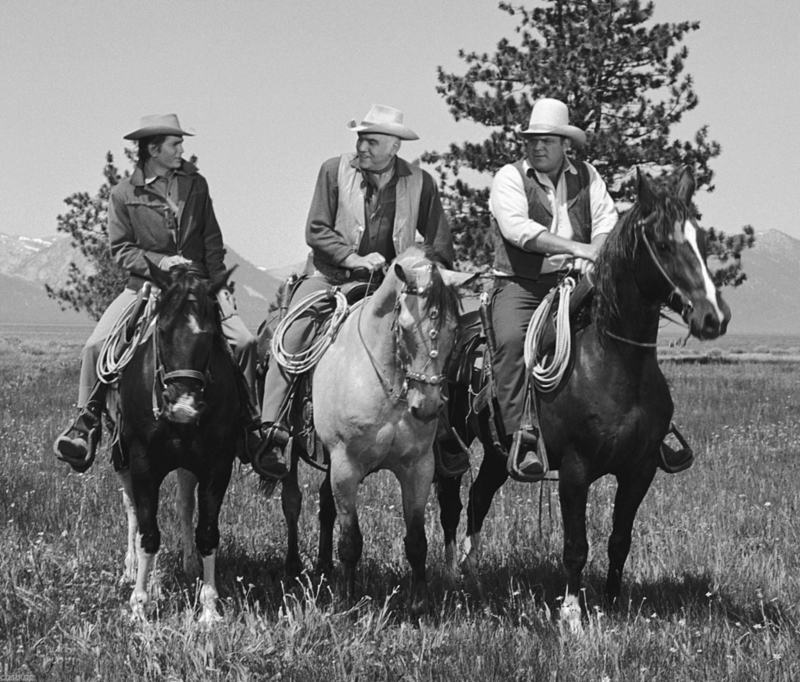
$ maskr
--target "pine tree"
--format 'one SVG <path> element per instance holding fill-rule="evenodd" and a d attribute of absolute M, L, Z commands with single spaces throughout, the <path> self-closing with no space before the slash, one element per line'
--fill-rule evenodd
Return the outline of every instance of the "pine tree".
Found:
<path fill-rule="evenodd" d="M 711 161 L 721 153 L 720 144 L 708 138 L 708 126 L 702 126 L 690 141 L 673 139 L 671 131 L 698 103 L 691 76 L 683 72 L 689 50 L 680 43 L 689 32 L 699 29 L 699 22 L 652 24 L 654 5 L 633 0 L 541 0 L 532 10 L 501 2 L 500 9 L 519 19 L 518 40 L 501 39 L 494 54 L 459 51 L 468 68 L 463 76 L 438 69 L 439 91 L 456 120 L 468 119 L 493 129 L 480 143 L 451 144 L 448 152 L 427 152 L 421 160 L 434 165 L 441 178 L 442 193 L 451 219 L 459 263 L 468 269 L 485 270 L 491 261 L 488 178 L 502 166 L 524 157 L 523 140 L 515 133 L 528 119 L 534 102 L 541 97 L 553 97 L 568 103 L 572 123 L 588 133 L 587 145 L 573 150 L 574 159 L 591 161 L 608 184 L 612 197 L 619 202 L 633 201 L 637 166 L 659 183 L 664 183 L 683 164 L 694 170 L 698 190 L 714 191 Z M 724 262 L 716 275 L 719 284 L 738 284 L 744 279 L 739 254 L 755 241 L 749 225 L 738 235 L 728 236 L 717 231 L 709 231 L 709 252 Z M 462 177 L 465 171 L 482 174 L 480 183 L 471 184 Z"/>
<path fill-rule="evenodd" d="M 64 200 L 70 210 L 58 217 L 57 231 L 70 235 L 73 247 L 82 255 L 78 262 L 70 262 L 66 283 L 61 288 L 55 288 L 45 285 L 48 295 L 59 302 L 63 309 L 85 310 L 95 321 L 101 317 L 106 308 L 125 287 L 129 275 L 112 259 L 109 247 L 107 227 L 108 203 L 111 190 L 123 177 L 115 166 L 112 153 L 108 151 L 103 174 L 106 180 L 93 197 L 86 192 L 76 192 Z"/>

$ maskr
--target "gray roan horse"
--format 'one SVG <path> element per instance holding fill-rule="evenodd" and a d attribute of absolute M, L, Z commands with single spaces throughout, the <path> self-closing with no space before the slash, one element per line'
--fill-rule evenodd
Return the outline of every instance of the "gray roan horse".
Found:
<path fill-rule="evenodd" d="M 444 404 L 443 389 L 445 367 L 452 350 L 457 329 L 459 300 L 454 288 L 471 276 L 448 271 L 433 261 L 430 250 L 413 246 L 395 259 L 376 292 L 353 308 L 314 370 L 312 393 L 314 428 L 331 462 L 320 490 L 320 518 L 319 565 L 325 572 L 332 568 L 333 530 L 337 514 L 340 524 L 338 554 L 343 566 L 347 597 L 352 599 L 355 589 L 355 572 L 362 553 L 363 541 L 358 521 L 356 497 L 359 485 L 368 474 L 383 469 L 390 470 L 400 483 L 406 532 L 405 551 L 412 570 L 411 610 L 416 615 L 428 610 L 426 571 L 427 545 L 424 524 L 425 507 L 434 475 L 433 443 L 437 429 L 437 417 Z M 296 539 L 301 497 L 297 484 L 297 460 L 295 456 L 291 473 L 283 481 L 283 505 L 289 532 L 287 570 L 295 570 L 301 565 Z"/>
<path fill-rule="evenodd" d="M 674 409 L 668 386 L 659 366 L 655 347 L 662 304 L 681 312 L 692 336 L 710 340 L 724 334 L 731 314 L 712 282 L 705 261 L 705 238 L 689 208 L 695 180 L 687 170 L 681 174 L 676 195 L 654 192 L 641 174 L 638 180 L 638 201 L 620 220 L 602 248 L 595 266 L 595 290 L 590 325 L 574 335 L 572 371 L 552 393 L 541 393 L 540 420 L 551 468 L 559 471 L 559 497 L 564 529 L 563 558 L 567 576 L 567 595 L 560 615 L 572 629 L 580 629 L 580 598 L 581 574 L 587 560 L 586 508 L 589 486 L 604 475 L 613 474 L 618 482 L 613 515 L 613 527 L 608 544 L 609 565 L 605 590 L 611 601 L 620 595 L 622 571 L 630 549 L 634 517 L 659 468 L 659 448 L 668 431 Z M 463 571 L 474 570 L 479 562 L 481 529 L 495 493 L 507 479 L 505 459 L 495 450 L 488 426 L 487 410 L 477 416 L 470 414 L 469 399 L 464 389 L 451 389 L 451 420 L 467 443 L 477 436 L 486 450 L 480 471 L 470 490 Z M 459 480 L 441 481 L 439 493 L 448 559 L 454 564 L 456 558 L 455 539 L 461 505 L 458 495 Z"/>
<path fill-rule="evenodd" d="M 199 595 L 203 611 L 200 622 L 217 621 L 215 574 L 215 559 L 220 537 L 218 519 L 241 438 L 240 407 L 233 362 L 222 332 L 214 295 L 226 284 L 231 269 L 209 282 L 195 266 L 176 266 L 168 274 L 151 265 L 151 277 L 161 290 L 151 342 L 140 345 L 120 378 L 121 422 L 120 444 L 129 461 L 129 469 L 122 469 L 123 495 L 129 518 L 129 536 L 138 528 L 136 539 L 137 568 L 136 581 L 130 601 L 135 616 L 143 617 L 148 599 L 147 584 L 161 540 L 157 520 L 160 485 L 169 472 L 179 469 L 179 493 L 183 507 L 180 511 L 184 537 L 184 569 L 194 575 L 186 542 L 187 530 L 192 519 L 195 486 L 198 490 L 198 519 L 194 539 L 203 564 L 203 586 Z M 126 570 L 132 572 L 130 536 Z"/>

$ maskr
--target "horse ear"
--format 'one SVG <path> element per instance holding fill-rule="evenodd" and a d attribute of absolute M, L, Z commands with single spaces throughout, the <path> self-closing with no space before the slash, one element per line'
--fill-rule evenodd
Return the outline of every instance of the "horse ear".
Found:
<path fill-rule="evenodd" d="M 161 289 L 165 289 L 169 287 L 172 281 L 169 273 L 163 270 L 146 256 L 143 256 L 147 264 L 151 280 Z"/>
<path fill-rule="evenodd" d="M 690 168 L 685 165 L 681 170 L 678 181 L 678 188 L 676 194 L 687 206 L 691 203 L 691 199 L 693 195 L 696 185 L 693 174 Z"/>
<path fill-rule="evenodd" d="M 651 187 L 646 177 L 641 171 L 637 166 L 637 200 L 644 216 L 650 215 L 655 205 L 655 196 Z"/>
<path fill-rule="evenodd" d="M 237 264 L 224 272 L 212 278 L 209 284 L 209 295 L 215 296 L 222 288 L 226 286 L 231 275 L 239 265 Z"/>
<path fill-rule="evenodd" d="M 478 275 L 478 273 L 465 273 L 451 270 L 437 265 L 437 268 L 445 284 L 449 287 L 460 287 L 475 279 Z"/>

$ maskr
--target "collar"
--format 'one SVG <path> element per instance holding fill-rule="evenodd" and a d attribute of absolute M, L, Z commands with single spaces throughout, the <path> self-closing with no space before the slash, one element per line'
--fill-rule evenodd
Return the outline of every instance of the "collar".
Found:
<path fill-rule="evenodd" d="M 137 164 L 130 178 L 131 184 L 137 187 L 143 187 L 152 182 L 156 178 L 145 178 L 142 164 L 138 163 Z M 189 176 L 197 173 L 197 168 L 189 162 L 183 160 L 180 168 L 175 170 L 173 174 L 180 176 Z"/>

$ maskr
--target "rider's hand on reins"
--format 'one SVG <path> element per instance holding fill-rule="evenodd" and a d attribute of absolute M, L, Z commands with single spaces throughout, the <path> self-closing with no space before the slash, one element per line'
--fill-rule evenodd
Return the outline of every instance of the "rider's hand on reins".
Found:
<path fill-rule="evenodd" d="M 166 256 L 159 262 L 158 267 L 163 270 L 168 271 L 173 267 L 180 265 L 191 265 L 193 262 L 180 255 L 174 255 L 172 256 Z"/>

